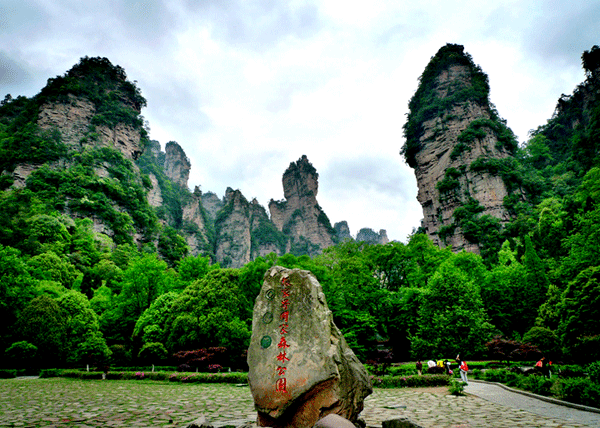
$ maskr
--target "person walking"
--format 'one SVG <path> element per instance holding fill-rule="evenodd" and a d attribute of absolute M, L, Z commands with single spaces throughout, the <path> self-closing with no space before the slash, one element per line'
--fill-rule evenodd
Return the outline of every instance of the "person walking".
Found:
<path fill-rule="evenodd" d="M 462 381 L 468 385 L 468 376 L 467 378 L 468 370 L 469 370 L 468 367 L 467 363 L 463 360 L 460 360 L 459 364 L 459 368 L 461 379 Z"/>
<path fill-rule="evenodd" d="M 419 376 L 423 375 L 422 374 L 422 363 L 419 359 L 419 361 L 417 361 L 416 366 L 417 371 Z"/>

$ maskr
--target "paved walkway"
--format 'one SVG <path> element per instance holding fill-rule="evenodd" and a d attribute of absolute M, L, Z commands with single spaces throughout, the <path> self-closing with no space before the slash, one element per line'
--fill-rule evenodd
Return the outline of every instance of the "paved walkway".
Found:
<path fill-rule="evenodd" d="M 585 406 L 575 406 L 568 403 L 562 403 L 557 400 L 550 399 L 546 397 L 539 397 L 533 394 L 525 392 L 517 392 L 513 389 L 494 384 L 475 381 L 471 381 L 464 391 L 494 403 L 526 411 L 535 414 L 558 419 L 573 423 L 585 424 L 592 427 L 600 427 L 600 412 L 582 410 L 575 407 L 585 408 Z"/>
<path fill-rule="evenodd" d="M 225 422 L 237 426 L 256 419 L 252 398 L 248 386 L 186 384 L 146 381 L 84 381 L 59 379 L 18 379 L 0 380 L 0 427 L 183 427 L 204 413 L 209 421 L 222 426 Z M 494 402 L 472 395 L 457 397 L 446 394 L 447 388 L 418 389 L 377 389 L 365 401 L 365 408 L 361 415 L 369 427 L 380 427 L 383 420 L 398 418 L 407 418 L 424 428 L 475 428 L 552 427 L 561 428 L 600 427 L 598 420 L 572 419 L 567 413 L 551 414 L 546 410 L 539 414 L 514 408 L 510 402 Z M 483 395 L 481 391 L 475 392 L 477 383 L 471 382 L 468 390 Z M 497 391 L 490 396 L 508 396 L 505 392 Z"/>

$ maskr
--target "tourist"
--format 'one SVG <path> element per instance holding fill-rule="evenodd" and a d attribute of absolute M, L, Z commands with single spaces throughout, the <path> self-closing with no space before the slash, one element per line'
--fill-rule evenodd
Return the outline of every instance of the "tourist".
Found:
<path fill-rule="evenodd" d="M 436 367 L 436 364 L 434 360 L 429 360 L 427 364 L 428 364 L 428 368 L 431 368 Z"/>
<path fill-rule="evenodd" d="M 422 374 L 422 363 L 419 359 L 419 361 L 417 361 L 416 366 L 417 371 L 419 376 L 423 375 Z"/>
<path fill-rule="evenodd" d="M 468 367 L 467 363 L 463 360 L 460 360 L 459 370 L 460 372 L 461 379 L 464 383 L 468 385 L 468 376 L 467 378 L 468 370 L 469 370 Z"/>

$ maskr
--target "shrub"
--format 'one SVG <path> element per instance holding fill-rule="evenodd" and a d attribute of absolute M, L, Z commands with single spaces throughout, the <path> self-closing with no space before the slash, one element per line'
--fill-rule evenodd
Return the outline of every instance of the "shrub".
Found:
<path fill-rule="evenodd" d="M 560 365 L 556 369 L 552 368 L 551 370 L 558 370 L 558 376 L 562 378 L 582 378 L 586 377 L 586 372 L 582 366 L 576 365 Z"/>
<path fill-rule="evenodd" d="M 596 384 L 600 384 L 600 361 L 595 361 L 597 362 L 591 363 L 588 367 L 588 371 L 590 380 Z"/>
<path fill-rule="evenodd" d="M 17 376 L 17 372 L 16 370 L 8 369 L 0 369 L 0 379 L 7 379 L 14 378 Z"/>
<path fill-rule="evenodd" d="M 445 375 L 426 375 L 422 376 L 370 376 L 374 386 L 382 388 L 415 387 L 448 386 L 451 378 Z"/>
<path fill-rule="evenodd" d="M 208 369 L 208 365 L 224 363 L 227 359 L 228 349 L 225 347 L 213 347 L 207 348 L 189 351 L 181 351 L 172 355 L 180 365 L 184 364 L 202 370 Z"/>
<path fill-rule="evenodd" d="M 248 382 L 247 373 L 242 373 L 233 372 L 229 373 L 191 373 L 193 374 L 185 373 L 172 373 L 168 378 L 168 380 L 173 382 L 194 383 L 234 383 L 239 384 Z"/>
<path fill-rule="evenodd" d="M 45 378 L 58 377 L 62 375 L 62 370 L 60 369 L 42 369 L 39 374 L 40 378 Z"/>
<path fill-rule="evenodd" d="M 539 395 L 550 396 L 551 394 L 551 389 L 553 385 L 553 381 L 549 379 L 542 376 L 520 376 L 519 382 L 516 386 Z"/>
<path fill-rule="evenodd" d="M 506 370 L 502 369 L 490 369 L 481 373 L 482 378 L 487 381 L 494 382 L 504 382 L 506 378 Z"/>
<path fill-rule="evenodd" d="M 574 403 L 597 407 L 600 400 L 600 385 L 594 383 L 588 379 L 580 378 L 574 378 L 570 379 L 559 379 L 555 384 L 552 391 L 559 399 Z"/>
<path fill-rule="evenodd" d="M 403 364 L 405 365 L 396 366 L 392 366 L 389 368 L 387 373 L 392 376 L 408 376 L 417 375 L 416 366 L 413 364 Z"/>
<path fill-rule="evenodd" d="M 448 388 L 449 392 L 453 395 L 460 396 L 464 395 L 464 390 L 465 382 L 459 381 L 452 379 L 449 384 Z"/>

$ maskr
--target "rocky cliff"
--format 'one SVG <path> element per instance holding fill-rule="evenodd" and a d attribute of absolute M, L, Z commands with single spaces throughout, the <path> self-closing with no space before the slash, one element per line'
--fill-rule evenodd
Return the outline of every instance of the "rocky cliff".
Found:
<path fill-rule="evenodd" d="M 109 59 L 85 57 L 64 75 L 49 79 L 46 87 L 32 99 L 7 97 L 0 107 L 0 119 L 9 137 L 1 142 L 0 174 L 5 191 L 16 191 L 26 187 L 32 192 L 43 191 L 51 212 L 56 209 L 76 219 L 90 218 L 95 233 L 110 237 L 114 244 L 131 244 L 157 251 L 172 265 L 187 254 L 208 256 L 223 267 L 239 267 L 258 257 L 276 254 L 315 255 L 341 239 L 352 239 L 346 221 L 335 231 L 317 201 L 318 173 L 305 156 L 292 163 L 283 175 L 284 200 L 269 202 L 269 212 L 255 200 L 249 202 L 239 190 L 228 188 L 222 200 L 212 192 L 202 193 L 199 187 L 188 190 L 191 162 L 178 142 L 169 141 L 162 151 L 160 142 L 149 140 L 140 112 L 146 102 L 136 85 L 128 81 L 123 69 L 110 63 Z M 374 242 L 388 242 L 384 231 L 367 238 Z"/>
<path fill-rule="evenodd" d="M 39 109 L 38 122 L 39 128 L 43 131 L 58 129 L 61 135 L 62 142 L 78 151 L 82 151 L 86 148 L 99 148 L 104 147 L 117 149 L 126 158 L 132 161 L 136 160 L 142 152 L 140 129 L 130 124 L 121 122 L 111 123 L 101 123 L 93 125 L 93 120 L 98 114 L 98 107 L 86 97 L 76 96 L 72 94 L 66 94 L 66 100 L 49 101 L 42 104 Z M 140 114 L 140 110 L 133 110 L 136 114 Z"/>
<path fill-rule="evenodd" d="M 172 182 L 184 188 L 187 188 L 191 164 L 185 153 L 179 144 L 173 141 L 171 141 L 166 144 L 165 151 L 165 158 L 164 165 L 165 173 Z"/>
<path fill-rule="evenodd" d="M 440 246 L 451 246 L 454 251 L 465 250 L 479 253 L 483 229 L 472 226 L 483 219 L 489 224 L 499 225 L 509 220 L 509 214 L 503 204 L 504 198 L 510 193 L 494 163 L 498 160 L 512 156 L 517 146 L 514 136 L 499 117 L 489 101 L 489 87 L 487 77 L 460 45 L 446 45 L 433 57 L 421 76 L 418 90 L 410 101 L 408 120 L 404 126 L 405 144 L 401 151 L 407 162 L 415 171 L 418 187 L 418 199 L 423 209 L 422 229 Z"/>
<path fill-rule="evenodd" d="M 381 229 L 378 233 L 373 230 L 369 228 L 361 228 L 357 234 L 356 241 L 360 242 L 364 242 L 372 244 L 381 244 L 383 245 L 388 243 L 389 241 L 386 230 Z"/>
<path fill-rule="evenodd" d="M 41 191 L 54 202 L 45 209 L 50 212 L 57 209 L 75 218 L 90 218 L 95 232 L 107 235 L 117 243 L 135 242 L 141 245 L 156 239 L 155 229 L 156 219 L 145 197 L 145 186 L 152 184 L 143 180 L 134 161 L 139 157 L 147 140 L 140 112 L 146 102 L 134 84 L 128 81 L 123 69 L 113 65 L 105 58 L 91 58 L 85 57 L 64 75 L 49 79 L 47 84 L 38 95 L 30 99 L 20 97 L 2 106 L 2 119 L 6 127 L 7 137 L 3 142 L 3 155 L 0 161 L 0 170 L 4 176 L 11 177 L 14 188 L 27 187 L 32 191 Z"/>
<path fill-rule="evenodd" d="M 316 198 L 318 190 L 318 173 L 304 154 L 297 162 L 291 162 L 282 179 L 285 200 L 281 201 L 270 200 L 269 207 L 271 219 L 279 231 L 283 232 L 289 239 L 286 252 L 296 252 L 300 251 L 310 255 L 318 254 L 325 248 L 335 244 L 334 240 L 336 235 L 326 215 L 319 205 Z"/>

